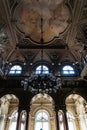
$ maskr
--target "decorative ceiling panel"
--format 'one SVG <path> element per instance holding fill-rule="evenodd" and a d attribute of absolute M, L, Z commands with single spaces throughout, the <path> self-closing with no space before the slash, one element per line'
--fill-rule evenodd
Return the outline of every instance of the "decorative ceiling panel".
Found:
<path fill-rule="evenodd" d="M 23 33 L 29 36 L 33 41 L 40 42 L 41 36 L 41 17 L 43 20 L 42 26 L 43 30 L 43 36 L 44 42 L 47 42 L 52 41 L 53 38 L 59 36 L 59 34 L 64 32 L 68 26 L 68 19 L 70 18 L 70 14 L 69 9 L 65 5 L 63 1 L 64 0 L 53 0 L 55 1 L 49 0 L 43 0 L 45 1 L 39 0 L 33 0 L 35 1 L 29 0 L 21 0 L 21 1 L 17 6 L 14 11 L 13 19 L 15 19 L 15 25 L 19 32 Z"/>

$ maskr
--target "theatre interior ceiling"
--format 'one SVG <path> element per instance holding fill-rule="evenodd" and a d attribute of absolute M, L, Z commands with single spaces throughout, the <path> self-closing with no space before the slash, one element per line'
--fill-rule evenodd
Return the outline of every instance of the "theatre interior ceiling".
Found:
<path fill-rule="evenodd" d="M 77 68 L 79 72 L 79 79 L 83 78 L 87 76 L 87 70 L 86 66 L 87 60 L 87 1 L 85 0 L 43 0 L 0 0 L 0 69 L 1 77 L 2 75 L 6 76 L 7 74 L 7 69 L 12 63 L 16 62 L 20 62 L 24 64 L 28 69 L 26 71 L 25 76 L 29 74 L 28 71 L 30 69 L 38 63 L 41 59 L 41 50 L 43 50 L 43 61 L 48 63 L 53 66 L 55 72 L 57 67 L 62 64 L 65 63 L 69 63 L 77 66 Z"/>

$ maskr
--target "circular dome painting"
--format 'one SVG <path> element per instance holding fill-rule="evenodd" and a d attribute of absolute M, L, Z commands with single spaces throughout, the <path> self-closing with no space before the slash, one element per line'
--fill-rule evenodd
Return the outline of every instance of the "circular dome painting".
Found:
<path fill-rule="evenodd" d="M 13 16 L 16 21 L 15 26 L 16 24 L 17 29 L 21 32 L 25 33 L 27 35 L 33 40 L 37 42 L 40 42 L 41 36 L 41 26 L 42 23 L 43 34 L 43 36 L 44 42 L 48 42 L 52 40 L 55 36 L 59 36 L 59 33 L 65 32 L 64 31 L 67 27 L 68 26 L 68 22 L 67 22 L 70 16 L 68 8 L 64 5 L 63 0 L 21 0 L 21 1 L 15 9 L 14 12 L 14 16 Z M 43 20 L 43 22 L 41 23 L 41 17 Z"/>

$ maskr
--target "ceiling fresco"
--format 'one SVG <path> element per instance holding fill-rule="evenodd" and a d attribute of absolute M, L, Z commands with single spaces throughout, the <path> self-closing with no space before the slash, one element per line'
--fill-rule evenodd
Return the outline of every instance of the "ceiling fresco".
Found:
<path fill-rule="evenodd" d="M 48 42 L 52 40 L 54 37 L 58 37 L 60 33 L 64 32 L 68 26 L 68 20 L 70 17 L 69 9 L 65 5 L 63 1 L 64 0 L 53 0 L 55 1 L 49 0 L 43 0 L 45 1 L 39 0 L 33 0 L 35 1 L 29 0 L 22 0 L 15 9 L 14 12 L 13 19 L 15 19 L 15 25 L 19 31 L 25 34 L 31 38 L 33 40 L 37 42 L 40 42 L 41 36 L 41 23 L 42 25 L 43 32 L 43 36 L 44 42 Z M 41 22 L 41 18 L 43 19 L 43 23 L 42 23 Z"/>

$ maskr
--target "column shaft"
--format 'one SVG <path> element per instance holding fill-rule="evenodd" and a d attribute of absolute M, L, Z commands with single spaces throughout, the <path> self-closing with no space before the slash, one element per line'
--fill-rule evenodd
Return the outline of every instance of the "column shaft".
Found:
<path fill-rule="evenodd" d="M 20 114 L 21 112 L 22 111 L 18 110 L 18 115 L 16 127 L 16 130 L 21 130 L 20 125 L 21 127 L 20 120 Z"/>
<path fill-rule="evenodd" d="M 26 119 L 26 123 L 25 130 L 29 130 L 28 126 L 29 124 L 29 111 L 27 109 L 26 113 L 27 113 Z"/>
<path fill-rule="evenodd" d="M 58 111 L 56 111 L 56 130 L 59 130 L 59 122 Z"/>
<path fill-rule="evenodd" d="M 66 114 L 66 110 L 63 110 L 64 116 L 64 130 L 69 130 L 68 125 L 67 117 Z"/>

